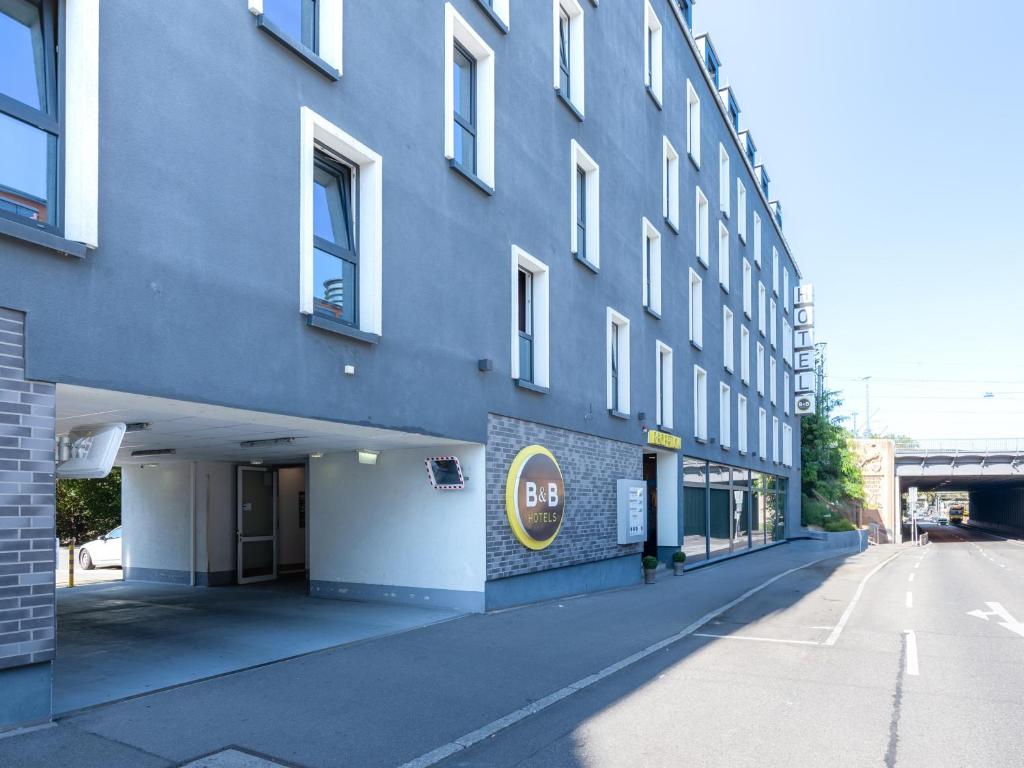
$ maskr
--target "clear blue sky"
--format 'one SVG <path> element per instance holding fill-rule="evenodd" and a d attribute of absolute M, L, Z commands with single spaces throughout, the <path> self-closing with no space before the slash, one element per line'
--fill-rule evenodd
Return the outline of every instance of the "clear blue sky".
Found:
<path fill-rule="evenodd" d="M 745 0 L 698 0 L 694 9 L 694 33 L 709 32 L 723 63 L 723 80 L 733 86 L 742 109 L 741 124 L 751 130 L 784 211 L 785 233 L 806 280 L 815 284 L 817 339 L 828 343 L 829 385 L 844 392 L 846 414 L 858 411 L 858 427 L 864 427 L 865 385 L 854 380 L 871 375 L 872 429 L 923 437 L 1024 437 L 1024 88 L 1019 81 L 1024 74 L 1024 3 L 1012 1 L 870 0 L 853 4 L 822 0 L 784 0 L 775 4 Z"/>

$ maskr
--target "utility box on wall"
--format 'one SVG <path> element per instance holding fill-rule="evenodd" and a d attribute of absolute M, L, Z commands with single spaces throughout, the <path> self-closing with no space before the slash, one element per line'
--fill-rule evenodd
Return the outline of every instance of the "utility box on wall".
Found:
<path fill-rule="evenodd" d="M 622 545 L 645 542 L 647 536 L 647 481 L 640 480 L 618 479 L 617 487 L 618 544 Z"/>

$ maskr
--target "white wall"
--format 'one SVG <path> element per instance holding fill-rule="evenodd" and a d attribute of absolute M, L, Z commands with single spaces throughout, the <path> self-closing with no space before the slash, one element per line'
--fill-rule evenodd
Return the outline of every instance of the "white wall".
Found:
<path fill-rule="evenodd" d="M 483 592 L 485 577 L 485 452 L 483 446 L 452 447 L 382 451 L 377 466 L 359 465 L 354 451 L 330 455 L 310 462 L 310 497 L 307 502 L 310 537 L 310 578 L 315 581 L 347 582 Z M 469 479 L 463 491 L 439 491 L 430 487 L 423 460 L 431 455 L 457 454 Z"/>
<path fill-rule="evenodd" d="M 140 568 L 183 571 L 188 572 L 190 568 L 191 520 L 191 463 L 175 463 L 143 468 L 136 465 L 124 466 L 122 470 L 122 495 L 123 563 L 126 568 Z"/>
<path fill-rule="evenodd" d="M 291 467 L 278 470 L 278 566 L 297 565 L 304 565 L 306 561 L 306 529 L 299 527 L 299 495 L 305 491 L 305 470 L 300 467 Z"/>
<path fill-rule="evenodd" d="M 679 517 L 678 494 L 679 485 L 678 470 L 680 458 L 678 454 L 658 451 L 657 455 L 657 485 L 658 495 L 657 518 L 657 545 L 678 547 L 682 540 L 678 528 Z"/>
<path fill-rule="evenodd" d="M 236 567 L 236 540 L 237 516 L 235 503 L 236 483 L 236 466 L 230 463 L 199 462 L 196 466 L 197 572 L 235 571 Z"/>

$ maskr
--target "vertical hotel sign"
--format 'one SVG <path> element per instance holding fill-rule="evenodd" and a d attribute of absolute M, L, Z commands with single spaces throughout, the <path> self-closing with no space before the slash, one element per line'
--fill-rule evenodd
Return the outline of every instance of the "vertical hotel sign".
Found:
<path fill-rule="evenodd" d="M 794 325 L 795 415 L 806 416 L 816 412 L 815 374 L 814 368 L 815 358 L 813 285 L 806 283 L 802 283 L 794 288 Z"/>

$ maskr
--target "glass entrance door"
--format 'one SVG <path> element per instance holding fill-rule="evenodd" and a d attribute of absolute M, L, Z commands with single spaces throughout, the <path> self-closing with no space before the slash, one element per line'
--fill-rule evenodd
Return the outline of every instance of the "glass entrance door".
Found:
<path fill-rule="evenodd" d="M 277 574 L 277 545 L 276 472 L 258 467 L 238 467 L 237 554 L 237 582 L 244 583 L 276 579 Z"/>

